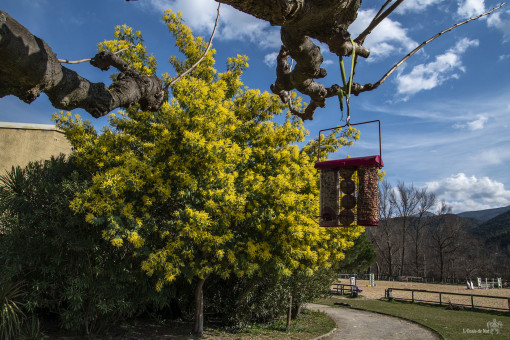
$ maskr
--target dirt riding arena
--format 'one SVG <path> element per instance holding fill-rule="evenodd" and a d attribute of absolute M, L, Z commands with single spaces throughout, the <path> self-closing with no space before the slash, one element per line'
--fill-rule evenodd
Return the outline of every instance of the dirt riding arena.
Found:
<path fill-rule="evenodd" d="M 361 298 L 370 299 L 380 299 L 385 297 L 385 289 L 393 288 L 423 290 L 437 292 L 452 293 L 503 297 L 510 299 L 510 288 L 502 288 L 480 289 L 475 287 L 475 289 L 467 289 L 467 285 L 451 285 L 411 282 L 385 281 L 375 281 L 375 287 L 369 287 L 369 280 L 357 280 L 356 284 L 363 290 L 360 294 Z M 485 308 L 509 309 L 510 300 L 479 297 L 473 297 L 475 306 Z M 472 302 L 471 296 L 462 296 L 442 294 L 442 304 L 466 305 L 470 306 Z M 433 301 L 439 303 L 439 294 L 414 292 L 414 300 L 424 300 Z M 411 291 L 400 291 L 392 290 L 392 296 L 396 298 L 402 298 L 411 299 Z M 350 283 L 348 279 L 343 279 L 336 282 L 348 285 Z"/>

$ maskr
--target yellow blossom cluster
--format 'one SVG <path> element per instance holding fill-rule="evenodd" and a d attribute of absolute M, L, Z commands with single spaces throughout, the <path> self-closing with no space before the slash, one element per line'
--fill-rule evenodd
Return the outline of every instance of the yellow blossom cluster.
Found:
<path fill-rule="evenodd" d="M 169 97 L 158 112 L 143 112 L 136 106 L 109 116 L 109 125 L 99 133 L 87 122 L 62 112 L 54 117 L 73 145 L 77 160 L 94 175 L 90 187 L 77 195 L 71 205 L 74 210 L 86 213 L 86 220 L 104 229 L 103 236 L 114 246 L 132 251 L 133 256 L 140 256 L 142 269 L 158 278 L 157 289 L 181 276 L 190 279 L 197 277 L 202 278 L 213 273 L 225 278 L 230 276 L 256 275 L 263 268 L 271 268 L 286 277 L 299 270 L 311 276 L 318 268 L 330 266 L 344 257 L 344 252 L 363 231 L 361 227 L 346 229 L 320 228 L 315 220 L 318 213 L 318 176 L 314 166 L 317 155 L 317 138 L 299 148 L 308 134 L 301 120 L 287 112 L 277 96 L 245 87 L 240 78 L 248 65 L 246 56 L 229 57 L 225 72 L 219 73 L 214 68 L 214 50 L 210 50 L 203 62 L 170 90 Z M 115 51 L 123 47 L 130 46 L 121 56 L 134 68 L 148 74 L 156 73 L 156 61 L 146 53 L 141 33 L 126 26 L 115 27 L 115 40 L 100 43 L 100 49 Z M 186 60 L 172 57 L 170 61 L 177 73 L 181 73 L 201 56 L 207 44 L 200 38 L 195 38 L 189 28 L 183 24 L 180 15 L 167 10 L 164 19 Z M 359 131 L 350 128 L 337 131 L 323 138 L 322 157 L 359 138 Z M 292 100 L 298 109 L 303 105 L 298 97 Z M 172 78 L 168 74 L 163 77 L 169 82 Z M 273 118 L 284 115 L 277 121 Z"/>

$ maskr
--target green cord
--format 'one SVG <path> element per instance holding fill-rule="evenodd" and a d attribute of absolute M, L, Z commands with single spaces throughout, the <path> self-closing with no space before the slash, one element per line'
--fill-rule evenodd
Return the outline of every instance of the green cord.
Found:
<path fill-rule="evenodd" d="M 348 95 L 348 96 L 347 100 L 349 101 L 350 99 L 352 83 L 353 83 L 354 70 L 355 60 L 355 44 L 353 40 L 351 38 L 350 40 L 351 42 L 353 47 L 352 51 L 351 70 L 349 82 Z"/>
<path fill-rule="evenodd" d="M 348 105 L 350 101 L 351 90 L 353 81 L 355 61 L 355 45 L 354 41 L 350 38 L 353 48 L 352 53 L 351 68 L 351 72 L 350 74 L 347 94 L 344 90 L 347 86 L 347 82 L 344 64 L 342 55 L 339 57 L 340 61 L 340 67 L 343 85 L 343 88 L 339 89 L 337 93 L 339 99 L 341 111 L 343 112 L 343 97 L 346 96 Z M 349 104 L 348 107 L 348 120 L 350 120 L 350 115 Z"/>
<path fill-rule="evenodd" d="M 347 84 L 346 76 L 345 71 L 344 65 L 343 58 L 344 57 L 340 56 L 340 61 L 341 73 L 343 85 L 345 87 Z"/>

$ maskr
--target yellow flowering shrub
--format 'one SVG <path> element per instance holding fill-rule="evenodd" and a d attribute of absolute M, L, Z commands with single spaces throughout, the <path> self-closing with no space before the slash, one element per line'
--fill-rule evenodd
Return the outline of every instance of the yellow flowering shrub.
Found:
<path fill-rule="evenodd" d="M 103 237 L 117 247 L 123 247 L 141 260 L 142 269 L 159 279 L 157 290 L 180 276 L 189 280 L 215 274 L 221 277 L 256 275 L 263 268 L 287 277 L 298 271 L 311 275 L 320 267 L 327 267 L 344 258 L 344 252 L 363 231 L 361 227 L 349 229 L 322 228 L 318 227 L 318 174 L 314 168 L 317 152 L 317 139 L 300 148 L 308 133 L 301 120 L 288 112 L 277 96 L 245 87 L 241 80 L 242 72 L 248 67 L 247 58 L 239 55 L 228 59 L 226 70 L 220 74 L 214 69 L 214 50 L 210 50 L 203 62 L 170 90 L 169 97 L 158 112 L 141 112 L 136 106 L 109 116 L 109 125 L 99 134 L 89 123 L 67 113 L 56 114 L 55 119 L 73 145 L 78 161 L 93 174 L 92 186 L 76 196 L 71 206 L 76 211 L 86 213 L 88 221 L 104 228 Z M 99 48 L 115 51 L 125 46 L 130 46 L 122 55 L 133 67 L 149 74 L 156 72 L 156 62 L 144 49 L 141 33 L 125 26 L 115 28 L 115 40 L 102 42 Z M 206 43 L 200 38 L 195 38 L 177 13 L 166 11 L 164 18 L 186 60 L 173 57 L 169 60 L 179 74 L 202 56 Z M 323 157 L 360 137 L 355 129 L 347 129 L 327 136 L 323 139 Z M 276 123 L 274 117 L 284 114 L 284 123 Z M 298 109 L 302 104 L 299 98 L 293 98 Z M 164 75 L 168 82 L 174 77 Z"/>

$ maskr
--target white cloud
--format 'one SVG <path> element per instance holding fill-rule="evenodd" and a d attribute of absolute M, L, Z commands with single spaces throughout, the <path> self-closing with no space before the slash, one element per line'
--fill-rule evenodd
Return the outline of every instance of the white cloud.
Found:
<path fill-rule="evenodd" d="M 479 115 L 479 118 L 473 121 L 467 123 L 467 126 L 471 131 L 480 130 L 484 128 L 485 124 L 488 120 L 488 117 L 484 115 Z"/>
<path fill-rule="evenodd" d="M 503 61 L 509 58 L 510 58 L 510 54 L 506 54 L 504 55 L 500 55 L 498 59 L 499 61 Z"/>
<path fill-rule="evenodd" d="M 476 16 L 485 12 L 485 7 L 484 0 L 459 0 L 458 3 L 459 6 L 457 10 L 457 14 L 462 17 L 465 18 L 469 18 L 475 16 Z"/>
<path fill-rule="evenodd" d="M 488 149 L 490 150 L 485 150 L 483 151 L 476 157 L 478 161 L 484 164 L 491 165 L 497 165 L 501 164 L 504 160 L 506 155 L 499 150 L 495 149 Z"/>
<path fill-rule="evenodd" d="M 264 60 L 263 60 L 266 65 L 272 68 L 275 66 L 276 66 L 276 59 L 278 55 L 278 52 L 275 52 L 265 55 Z"/>
<path fill-rule="evenodd" d="M 510 11 L 506 11 L 499 11 L 490 15 L 487 21 L 489 27 L 492 27 L 498 30 L 503 34 L 503 38 L 504 42 L 510 42 Z"/>
<path fill-rule="evenodd" d="M 444 0 L 407 0 L 402 3 L 397 9 L 397 13 L 402 14 L 403 14 L 407 12 L 415 12 L 420 11 L 431 5 L 433 5 L 441 2 Z"/>
<path fill-rule="evenodd" d="M 417 43 L 408 36 L 407 32 L 399 22 L 387 18 L 382 21 L 366 39 L 364 44 L 371 52 L 370 58 L 366 61 L 373 61 L 379 58 L 383 58 L 395 53 L 409 52 L 410 51 L 417 46 Z M 366 10 L 358 10 L 358 16 L 354 23 L 350 26 L 349 31 L 354 38 L 366 28 L 376 14 L 375 9 L 370 9 Z"/>
<path fill-rule="evenodd" d="M 445 53 L 436 57 L 435 60 L 427 64 L 420 64 L 416 66 L 407 74 L 400 72 L 397 78 L 398 85 L 397 90 L 398 94 L 402 94 L 406 96 L 412 95 L 423 90 L 429 90 L 438 86 L 450 79 L 459 77 L 456 71 L 464 72 L 465 70 L 462 64 L 460 56 L 466 51 L 468 47 L 475 46 L 479 44 L 478 40 L 471 40 L 464 38 L 458 41 L 456 45 Z"/>
<path fill-rule="evenodd" d="M 227 5 L 221 5 L 219 24 L 215 38 L 222 40 L 232 40 L 249 41 L 263 48 L 277 48 L 281 45 L 279 27 L 272 27 L 265 21 L 256 18 L 252 16 L 239 11 Z M 148 0 L 141 2 L 144 6 L 162 13 L 166 9 L 170 8 L 175 12 L 179 11 L 183 14 L 184 23 L 202 35 L 209 35 L 212 31 L 217 13 L 217 9 L 218 3 L 212 0 Z"/>
<path fill-rule="evenodd" d="M 435 192 L 439 199 L 444 200 L 452 207 L 454 212 L 458 212 L 494 208 L 510 205 L 510 190 L 506 190 L 503 183 L 498 182 L 487 177 L 478 178 L 475 176 L 468 176 L 462 172 L 441 180 L 426 183 L 426 186 L 429 191 Z"/>
<path fill-rule="evenodd" d="M 484 128 L 488 120 L 487 116 L 483 114 L 479 115 L 478 114 L 478 118 L 472 121 L 465 123 L 458 123 L 452 126 L 455 128 L 460 128 L 458 129 L 466 128 L 472 131 L 480 130 Z"/>

